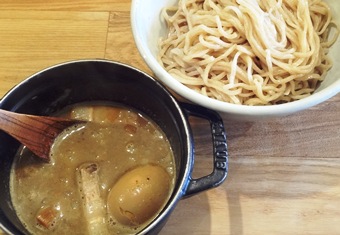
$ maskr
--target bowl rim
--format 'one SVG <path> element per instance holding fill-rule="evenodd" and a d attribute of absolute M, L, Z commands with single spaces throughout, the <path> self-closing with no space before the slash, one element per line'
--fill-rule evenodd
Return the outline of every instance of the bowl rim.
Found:
<path fill-rule="evenodd" d="M 331 84 L 325 88 L 317 91 L 311 95 L 302 99 L 286 103 L 273 105 L 262 105 L 252 106 L 228 103 L 204 96 L 184 85 L 170 75 L 160 64 L 152 54 L 147 44 L 140 35 L 146 32 L 141 32 L 138 26 L 143 23 L 137 17 L 144 13 L 138 9 L 139 4 L 141 4 L 141 0 L 132 0 L 130 17 L 131 19 L 131 27 L 136 46 L 140 54 L 148 66 L 154 73 L 157 78 L 173 91 L 188 100 L 204 107 L 212 109 L 219 112 L 239 115 L 256 117 L 269 116 L 283 116 L 307 109 L 320 103 L 340 93 L 340 77 L 338 78 Z"/>

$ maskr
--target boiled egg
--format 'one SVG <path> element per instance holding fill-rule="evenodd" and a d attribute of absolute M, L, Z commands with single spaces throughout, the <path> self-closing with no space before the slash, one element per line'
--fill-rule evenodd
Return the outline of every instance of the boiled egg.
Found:
<path fill-rule="evenodd" d="M 148 221 L 157 215 L 158 212 L 162 209 L 169 197 L 170 193 L 170 184 L 171 186 L 170 176 L 164 168 L 158 165 L 151 164 L 147 164 L 132 169 L 123 174 L 113 186 L 109 193 L 107 203 L 108 212 L 120 223 L 127 226 L 138 226 Z"/>

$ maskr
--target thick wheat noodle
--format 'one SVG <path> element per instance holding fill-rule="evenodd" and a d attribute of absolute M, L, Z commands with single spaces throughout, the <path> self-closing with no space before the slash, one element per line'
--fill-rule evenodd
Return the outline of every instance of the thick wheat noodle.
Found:
<path fill-rule="evenodd" d="M 180 82 L 203 95 L 230 103 L 252 105 L 262 105 L 282 103 L 301 99 L 312 94 L 321 82 L 332 65 L 327 55 L 330 47 L 335 43 L 339 34 L 339 26 L 334 22 L 328 5 L 320 0 L 270 0 L 266 1 L 248 0 L 180 0 L 177 6 L 165 8 L 162 12 L 162 16 L 167 22 L 169 29 L 168 37 L 160 40 L 159 60 L 167 71 Z"/>

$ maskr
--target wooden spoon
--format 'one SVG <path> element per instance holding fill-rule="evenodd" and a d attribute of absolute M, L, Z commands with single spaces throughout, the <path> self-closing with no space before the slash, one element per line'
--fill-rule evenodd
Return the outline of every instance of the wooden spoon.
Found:
<path fill-rule="evenodd" d="M 35 154 L 46 161 L 50 161 L 50 155 L 49 155 L 51 147 L 56 137 L 66 128 L 85 121 L 67 119 L 63 118 L 56 117 L 38 116 L 22 114 L 7 111 L 0 109 L 0 130 L 4 131 L 16 139 L 23 144 Z"/>

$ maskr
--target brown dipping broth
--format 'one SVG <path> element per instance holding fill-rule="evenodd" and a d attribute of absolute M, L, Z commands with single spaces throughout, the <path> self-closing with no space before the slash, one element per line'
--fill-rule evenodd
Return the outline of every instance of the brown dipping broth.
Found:
<path fill-rule="evenodd" d="M 97 222 L 106 234 L 133 234 L 144 228 L 149 222 L 155 218 L 165 205 L 170 196 L 174 186 L 175 179 L 175 166 L 174 157 L 168 140 L 160 128 L 152 121 L 136 111 L 125 107 L 113 106 L 91 105 L 87 104 L 70 107 L 64 111 L 69 116 L 73 118 L 92 121 L 69 129 L 59 136 L 51 150 L 51 164 L 43 163 L 24 148 L 17 155 L 14 162 L 11 175 L 11 194 L 14 206 L 21 221 L 32 234 L 44 234 L 48 233 L 61 234 L 91 234 L 91 229 L 89 225 L 89 215 L 92 209 L 96 206 L 103 215 L 104 220 L 99 217 Z M 148 172 L 142 170 L 132 171 L 136 169 L 151 169 L 147 166 L 155 166 L 170 177 L 159 177 L 151 175 L 153 184 L 145 184 L 137 186 L 144 192 L 132 199 L 137 203 L 129 213 L 139 215 L 144 208 L 139 208 L 138 199 L 142 201 L 150 199 L 160 206 L 153 211 L 145 211 L 152 215 L 148 218 L 121 223 L 107 208 L 107 198 L 112 188 L 117 188 L 123 193 L 137 191 L 136 186 L 122 183 L 131 189 L 130 191 L 125 188 L 114 187 L 117 181 L 126 178 L 134 179 L 134 175 L 127 177 L 122 176 L 136 172 L 140 172 L 149 180 Z M 91 166 L 91 164 L 96 166 L 97 182 L 96 188 L 99 192 L 96 199 L 93 195 L 84 195 L 84 183 L 80 173 L 84 166 Z M 151 189 L 166 192 L 163 197 L 147 198 L 142 197 L 152 197 Z M 95 206 L 86 204 L 91 199 Z M 127 199 L 132 195 L 123 195 Z M 157 185 L 164 185 L 159 190 Z"/>

